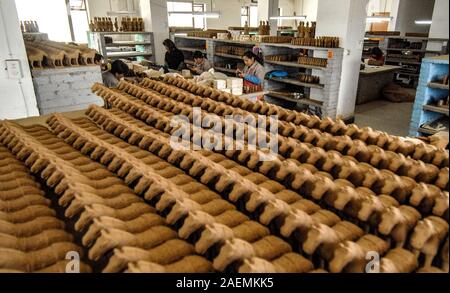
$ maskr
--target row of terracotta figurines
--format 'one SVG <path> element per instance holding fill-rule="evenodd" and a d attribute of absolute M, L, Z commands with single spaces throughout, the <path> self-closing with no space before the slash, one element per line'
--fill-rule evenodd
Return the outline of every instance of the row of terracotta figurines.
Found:
<path fill-rule="evenodd" d="M 298 32 L 298 37 L 303 38 L 314 38 L 315 36 L 316 26 L 316 22 L 305 22 L 301 21 L 298 26 L 297 28 Z M 258 34 L 261 35 L 270 35 L 270 25 L 269 21 L 260 21 L 260 23 L 258 29 Z M 249 34 L 250 30 L 250 28 L 247 20 L 245 23 L 244 30 L 244 34 Z"/>
<path fill-rule="evenodd" d="M 142 18 L 132 17 L 134 18 L 128 17 L 123 17 L 120 22 L 120 26 L 117 16 L 114 21 L 114 23 L 110 17 L 94 17 L 94 20 L 91 20 L 89 24 L 90 30 L 94 32 L 126 32 L 145 31 L 144 22 Z"/>
<path fill-rule="evenodd" d="M 39 27 L 36 21 L 28 20 L 24 20 L 26 21 L 20 21 L 20 25 L 22 33 L 39 32 Z"/>

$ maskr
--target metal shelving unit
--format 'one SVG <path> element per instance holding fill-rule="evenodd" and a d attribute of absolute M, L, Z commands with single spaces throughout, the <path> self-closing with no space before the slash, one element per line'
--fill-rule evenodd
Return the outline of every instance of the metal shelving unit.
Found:
<path fill-rule="evenodd" d="M 155 62 L 154 51 L 154 42 L 153 33 L 149 32 L 88 32 L 89 47 L 95 49 L 103 56 L 110 59 L 127 58 L 144 59 Z M 112 38 L 112 42 L 106 43 L 106 37 Z M 121 47 L 128 48 L 125 50 L 117 50 Z"/>
<path fill-rule="evenodd" d="M 320 108 L 320 113 L 323 117 L 328 116 L 335 120 L 337 111 L 336 107 L 340 84 L 340 77 L 344 50 L 341 48 L 329 48 L 293 45 L 280 43 L 272 44 L 262 43 L 261 46 L 265 56 L 276 55 L 299 55 L 300 52 L 306 53 L 308 57 L 322 58 L 327 59 L 327 64 L 325 67 L 310 65 L 299 64 L 294 61 L 287 62 L 283 61 L 275 61 L 265 60 L 264 62 L 266 71 L 281 70 L 288 72 L 288 77 L 284 78 L 274 77 L 266 77 L 265 90 L 272 91 L 286 90 L 290 92 L 296 92 L 302 94 L 304 98 L 298 99 L 271 94 L 267 94 L 271 97 L 285 101 L 294 102 L 299 106 L 312 106 Z M 321 84 L 304 83 L 294 77 L 301 73 L 311 75 L 319 76 Z"/>
<path fill-rule="evenodd" d="M 337 111 L 337 101 L 339 93 L 340 79 L 344 49 L 340 48 L 329 48 L 306 46 L 293 45 L 289 43 L 284 44 L 274 43 L 261 43 L 259 45 L 262 51 L 265 56 L 274 55 L 297 55 L 301 52 L 306 52 L 308 56 L 327 59 L 327 67 L 299 64 L 295 61 L 291 62 L 272 61 L 264 60 L 264 65 L 266 72 L 277 70 L 284 70 L 288 72 L 290 76 L 296 76 L 300 73 L 314 75 L 320 77 L 321 84 L 313 84 L 301 82 L 294 77 L 265 79 L 264 84 L 264 91 L 267 95 L 276 99 L 283 99 L 267 92 L 288 88 L 294 92 L 302 93 L 304 97 L 301 103 L 298 99 L 294 99 L 297 105 L 316 106 L 320 102 L 321 112 L 323 116 L 328 116 L 335 119 Z M 214 62 L 216 71 L 224 73 L 228 75 L 235 75 L 236 67 L 243 66 L 240 56 L 215 52 L 216 47 L 226 45 L 242 47 L 251 49 L 257 42 L 245 42 L 230 40 L 191 37 L 176 35 L 174 40 L 178 48 L 182 50 L 185 48 L 205 48 L 208 59 Z M 186 63 L 189 63 L 189 54 L 192 52 L 184 51 Z M 308 101 L 318 101 L 312 104 Z M 227 68 L 229 64 L 232 68 Z"/>
<path fill-rule="evenodd" d="M 379 41 L 379 47 L 386 53 L 386 64 L 403 66 L 404 70 L 399 70 L 396 74 L 395 78 L 397 82 L 409 83 L 408 84 L 413 87 L 417 87 L 419 76 L 422 59 L 426 57 L 440 54 L 444 51 L 443 46 L 441 51 L 435 51 L 427 50 L 428 42 L 447 41 L 449 39 L 428 38 L 428 37 L 388 35 L 374 35 L 366 34 L 366 39 L 371 39 L 367 41 Z M 408 53 L 419 57 L 415 60 L 411 60 L 411 58 L 400 58 L 400 56 Z"/>

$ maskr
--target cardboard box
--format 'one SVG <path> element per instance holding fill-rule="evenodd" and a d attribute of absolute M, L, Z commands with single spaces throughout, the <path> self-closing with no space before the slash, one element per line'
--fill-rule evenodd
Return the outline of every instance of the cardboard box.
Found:
<path fill-rule="evenodd" d="M 215 89 L 222 90 L 227 88 L 227 81 L 223 79 L 218 79 L 213 81 L 213 85 Z"/>
<path fill-rule="evenodd" d="M 243 86 L 243 79 L 239 78 L 228 78 L 227 81 L 227 88 L 242 88 Z"/>
<path fill-rule="evenodd" d="M 191 77 L 191 71 L 188 69 L 183 69 L 182 72 L 182 76 L 187 78 L 190 77 Z"/>
<path fill-rule="evenodd" d="M 243 94 L 243 90 L 242 87 L 240 88 L 235 88 L 231 89 L 231 93 L 234 95 L 235 95 L 239 96 Z"/>

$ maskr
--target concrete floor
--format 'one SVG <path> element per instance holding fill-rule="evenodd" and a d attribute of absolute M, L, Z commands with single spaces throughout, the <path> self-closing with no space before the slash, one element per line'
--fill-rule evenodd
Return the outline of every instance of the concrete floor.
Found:
<path fill-rule="evenodd" d="M 409 132 L 409 126 L 413 107 L 413 103 L 393 103 L 386 100 L 378 100 L 356 106 L 355 115 L 355 123 L 360 127 L 364 127 L 368 126 L 374 129 L 388 132 L 389 134 L 401 136 L 407 136 Z"/>

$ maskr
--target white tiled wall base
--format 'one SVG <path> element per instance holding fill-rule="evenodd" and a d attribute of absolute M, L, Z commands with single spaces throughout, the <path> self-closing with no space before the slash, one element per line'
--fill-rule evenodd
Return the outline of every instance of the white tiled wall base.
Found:
<path fill-rule="evenodd" d="M 103 105 L 103 100 L 91 92 L 91 86 L 95 83 L 102 82 L 101 71 L 99 66 L 81 66 L 77 67 L 70 67 L 39 70 L 32 70 L 33 80 L 39 110 L 41 115 L 48 114 L 54 112 L 65 112 L 85 109 L 91 104 Z"/>

